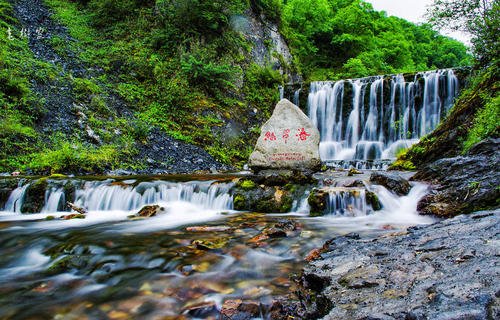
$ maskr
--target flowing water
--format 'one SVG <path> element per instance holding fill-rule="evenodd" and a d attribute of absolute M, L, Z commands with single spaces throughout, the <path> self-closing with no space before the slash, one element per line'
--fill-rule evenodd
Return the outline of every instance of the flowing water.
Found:
<path fill-rule="evenodd" d="M 22 214 L 29 199 L 30 187 L 42 181 L 20 180 L 18 188 L 12 191 L 0 214 L 0 318 L 124 319 L 129 318 L 154 319 L 171 316 L 183 315 L 188 319 L 216 317 L 224 300 L 239 298 L 261 302 L 261 318 L 267 318 L 267 309 L 274 297 L 288 293 L 293 284 L 288 275 L 298 273 L 308 252 L 335 235 L 356 232 L 370 236 L 405 226 L 431 222 L 416 214 L 416 201 L 425 194 L 426 186 L 416 184 L 407 197 L 397 197 L 381 186 L 367 186 L 377 194 L 383 206 L 382 210 L 374 212 L 364 200 L 366 190 L 331 187 L 329 214 L 316 218 L 308 217 L 307 190 L 302 199 L 296 199 L 293 211 L 282 215 L 232 211 L 232 176 L 214 178 L 185 176 L 180 180 L 167 177 L 142 179 L 137 178 L 122 180 L 114 178 L 95 180 L 69 179 L 46 179 L 44 201 L 38 213 Z M 284 237 L 256 243 L 255 238 L 261 231 L 284 219 L 297 222 L 299 227 Z M 67 214 L 65 200 L 90 210 L 85 219 L 62 220 L 57 217 Z M 157 204 L 165 208 L 160 215 L 144 219 L 130 219 L 143 205 Z M 193 225 L 217 228 L 202 232 L 187 228 Z"/>
<path fill-rule="evenodd" d="M 398 151 L 414 144 L 423 136 L 435 129 L 440 121 L 450 109 L 458 92 L 458 80 L 452 69 L 418 73 L 411 79 L 406 79 L 402 74 L 386 77 L 381 76 L 350 80 L 311 82 L 308 103 L 309 116 L 321 133 L 320 154 L 323 161 L 337 163 L 342 160 L 342 167 L 374 168 L 380 169 L 386 166 L 378 160 L 395 158 Z"/>

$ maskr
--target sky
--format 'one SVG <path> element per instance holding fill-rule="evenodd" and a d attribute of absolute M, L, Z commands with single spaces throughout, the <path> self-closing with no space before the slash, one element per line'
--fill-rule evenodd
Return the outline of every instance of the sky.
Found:
<path fill-rule="evenodd" d="M 365 0 L 373 5 L 374 9 L 380 11 L 386 11 L 389 16 L 393 15 L 394 16 L 400 17 L 412 22 L 417 23 L 425 22 L 424 14 L 426 13 L 428 7 L 432 4 L 433 0 Z M 447 32 L 439 31 L 442 33 L 468 44 L 470 43 L 468 35 L 457 32 Z"/>

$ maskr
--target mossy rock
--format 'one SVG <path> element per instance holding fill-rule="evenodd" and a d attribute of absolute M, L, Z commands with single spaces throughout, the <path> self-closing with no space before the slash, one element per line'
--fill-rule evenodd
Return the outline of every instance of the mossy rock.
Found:
<path fill-rule="evenodd" d="M 376 211 L 381 210 L 382 208 L 382 206 L 377 195 L 374 192 L 368 191 L 366 193 L 366 200 L 367 204 L 371 205 L 372 209 Z"/>
<path fill-rule="evenodd" d="M 36 213 L 41 212 L 44 205 L 45 199 L 45 193 L 47 189 L 48 185 L 48 181 L 46 178 L 42 178 L 35 181 L 31 183 L 28 187 L 26 191 L 25 198 L 24 202 L 21 208 L 21 213 Z"/>
<path fill-rule="evenodd" d="M 324 190 L 314 188 L 310 193 L 308 198 L 308 202 L 310 207 L 310 216 L 323 216 L 327 207 L 328 195 L 328 193 Z"/>
<path fill-rule="evenodd" d="M 284 213 L 288 212 L 292 209 L 293 199 L 294 198 L 291 192 L 285 188 L 277 186 L 270 187 L 268 186 L 256 186 L 255 188 L 246 190 L 241 188 L 237 190 L 233 198 L 233 207 L 235 210 L 246 211 L 252 211 L 264 213 Z"/>
<path fill-rule="evenodd" d="M 240 180 L 237 185 L 238 187 L 243 189 L 246 190 L 250 190 L 256 188 L 257 185 L 256 184 L 254 181 L 246 179 L 242 180 Z"/>

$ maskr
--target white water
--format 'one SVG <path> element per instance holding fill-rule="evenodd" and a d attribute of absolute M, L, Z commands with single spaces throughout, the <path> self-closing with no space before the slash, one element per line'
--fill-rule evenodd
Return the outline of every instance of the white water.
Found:
<path fill-rule="evenodd" d="M 394 159 L 398 151 L 408 147 L 417 142 L 421 137 L 435 129 L 440 121 L 451 107 L 458 92 L 458 80 L 451 69 L 424 72 L 417 74 L 412 81 L 406 82 L 403 75 L 395 75 L 389 80 L 381 76 L 352 80 L 313 82 L 311 86 L 308 101 L 309 116 L 321 133 L 320 154 L 323 161 L 342 160 L 365 160 Z M 346 86 L 350 87 L 352 94 L 345 96 Z M 365 97 L 369 96 L 366 104 Z"/>
<path fill-rule="evenodd" d="M 366 194 L 365 190 L 361 189 L 349 188 L 331 188 L 328 192 L 327 213 L 328 215 L 341 216 L 348 216 L 352 217 L 359 216 L 365 216 L 368 212 L 368 207 L 366 203 Z"/>
<path fill-rule="evenodd" d="M 8 213 L 9 213 L 16 214 L 14 213 L 20 214 L 21 212 L 22 203 L 23 203 L 26 191 L 29 185 L 25 183 L 25 185 L 17 187 L 10 195 L 5 205 L 4 211 Z"/>
<path fill-rule="evenodd" d="M 62 185 L 49 186 L 45 194 L 45 200 L 41 213 L 27 214 L 21 214 L 20 209 L 24 200 L 24 195 L 30 183 L 24 185 L 14 190 L 0 215 L 0 221 L 37 220 L 44 219 L 48 216 L 58 217 L 70 213 L 60 210 L 65 208 L 66 200 L 74 202 L 76 206 L 82 207 L 88 211 L 85 219 L 40 221 L 36 226 L 40 228 L 59 228 L 76 227 L 105 222 L 120 221 L 128 220 L 128 216 L 136 213 L 145 205 L 159 205 L 164 209 L 162 213 L 155 217 L 127 224 L 126 228 L 130 231 L 139 232 L 172 227 L 220 218 L 222 212 L 232 210 L 232 197 L 230 190 L 232 183 L 222 183 L 211 181 L 171 182 L 165 181 L 157 181 L 136 183 L 132 180 L 117 183 L 110 179 L 103 181 L 92 181 L 84 182 L 76 189 L 74 199 L 66 199 L 64 189 Z"/>
<path fill-rule="evenodd" d="M 332 214 L 317 218 L 321 224 L 330 225 L 333 227 L 340 228 L 346 232 L 358 231 L 376 229 L 381 229 L 385 226 L 397 227 L 431 223 L 435 221 L 433 218 L 419 215 L 417 211 L 417 203 L 427 192 L 428 187 L 424 184 L 420 183 L 414 183 L 408 195 L 400 197 L 392 193 L 382 186 L 378 185 L 374 185 L 370 186 L 371 191 L 376 193 L 383 208 L 368 215 L 371 212 L 366 204 L 362 204 L 358 203 L 356 209 L 359 213 L 362 207 L 366 208 L 365 213 L 354 216 L 350 213 L 339 215 Z M 346 207 L 349 203 L 344 197 L 342 206 Z M 333 196 L 339 201 L 336 195 Z"/>

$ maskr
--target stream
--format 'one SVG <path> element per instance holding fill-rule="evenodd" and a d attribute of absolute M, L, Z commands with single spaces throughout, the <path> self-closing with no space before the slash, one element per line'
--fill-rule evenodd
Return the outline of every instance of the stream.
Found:
<path fill-rule="evenodd" d="M 397 231 L 410 225 L 431 223 L 432 219 L 416 215 L 416 203 L 426 192 L 427 186 L 415 183 L 407 196 L 398 197 L 381 186 L 371 186 L 381 201 L 382 209 L 373 213 L 363 205 L 356 215 L 344 214 L 342 210 L 356 204 L 342 204 L 350 199 L 339 198 L 331 213 L 321 217 L 309 217 L 306 198 L 295 201 L 292 212 L 277 215 L 232 210 L 232 187 L 238 175 L 202 176 L 170 176 L 115 178 L 111 177 L 32 180 L 20 179 L 18 187 L 12 191 L 0 214 L 0 255 L 0 318 L 6 319 L 54 318 L 75 319 L 125 319 L 130 318 L 155 319 L 180 316 L 184 319 L 217 319 L 224 301 L 235 299 L 249 300 L 257 305 L 262 319 L 268 318 L 268 311 L 274 299 L 294 291 L 293 275 L 299 273 L 309 252 L 335 236 L 355 232 L 366 238 Z M 26 207 L 28 185 L 45 182 L 44 205 L 38 207 L 39 212 L 21 213 Z M 85 219 L 59 219 L 69 213 L 64 207 L 65 201 L 73 201 L 76 205 L 89 209 Z M 295 226 L 286 230 L 286 236 L 274 237 L 261 241 L 262 230 L 279 224 Z M 158 203 L 162 209 L 158 215 L 148 218 L 129 217 L 145 206 Z"/>

